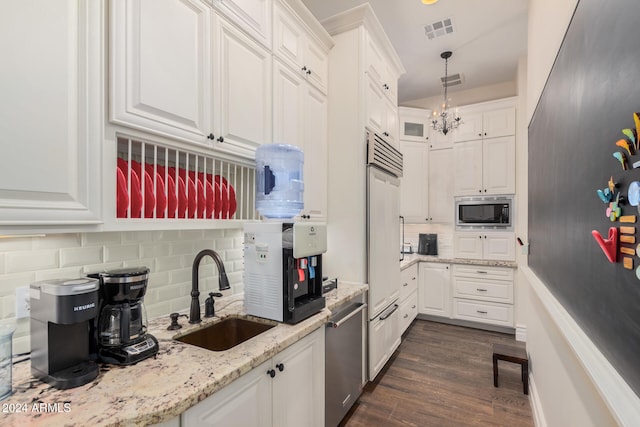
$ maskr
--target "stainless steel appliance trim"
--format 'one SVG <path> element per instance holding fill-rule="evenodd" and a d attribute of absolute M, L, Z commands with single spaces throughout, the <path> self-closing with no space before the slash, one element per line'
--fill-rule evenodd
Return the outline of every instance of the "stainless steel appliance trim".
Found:
<path fill-rule="evenodd" d="M 367 165 L 373 165 L 397 177 L 402 177 L 403 173 L 403 154 L 395 148 L 382 137 L 367 129 L 366 133 L 367 139 Z"/>
<path fill-rule="evenodd" d="M 514 229 L 515 209 L 515 197 L 511 194 L 505 195 L 483 196 L 458 196 L 454 197 L 455 205 L 455 224 L 456 230 L 483 230 L 506 231 L 511 231 Z M 509 205 L 509 222 L 506 224 L 497 224 L 493 223 L 481 224 L 471 224 L 461 223 L 459 215 L 460 211 L 459 206 L 465 205 L 492 204 L 495 203 L 505 203 Z"/>
<path fill-rule="evenodd" d="M 133 276 L 118 276 L 102 275 L 101 278 L 104 283 L 116 284 L 137 282 L 140 281 L 147 280 L 149 275 L 144 273 L 143 275 Z"/>
<path fill-rule="evenodd" d="M 334 328 L 338 328 L 341 326 L 351 318 L 362 311 L 367 308 L 367 304 L 362 303 L 358 303 L 357 308 L 352 311 L 344 317 L 337 321 L 329 321 L 327 324 L 328 327 Z"/>
<path fill-rule="evenodd" d="M 379 320 L 385 320 L 391 316 L 399 307 L 399 305 L 394 303 L 392 308 L 391 306 L 380 315 Z"/>

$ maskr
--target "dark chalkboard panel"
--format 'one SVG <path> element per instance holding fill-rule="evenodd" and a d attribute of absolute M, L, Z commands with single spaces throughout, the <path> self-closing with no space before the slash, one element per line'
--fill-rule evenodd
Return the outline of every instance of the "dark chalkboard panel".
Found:
<path fill-rule="evenodd" d="M 624 171 L 611 153 L 621 150 L 614 143 L 624 137 L 620 129 L 635 128 L 632 113 L 640 110 L 640 8 L 635 0 L 580 0 L 529 127 L 529 210 L 530 266 L 637 394 L 640 395 L 640 283 L 634 271 L 640 264 L 640 258 L 634 256 L 634 270 L 624 270 L 620 252 L 616 264 L 610 263 L 591 235 L 591 230 L 596 229 L 605 237 L 610 226 L 620 226 L 620 222 L 612 223 L 605 216 L 606 205 L 596 196 L 596 189 L 605 189 L 611 175 L 621 186 L 622 194 L 626 196 L 629 182 L 640 179 L 640 169 Z M 623 214 L 638 214 L 636 207 L 624 205 Z M 640 160 L 640 153 L 630 157 L 631 163 Z"/>

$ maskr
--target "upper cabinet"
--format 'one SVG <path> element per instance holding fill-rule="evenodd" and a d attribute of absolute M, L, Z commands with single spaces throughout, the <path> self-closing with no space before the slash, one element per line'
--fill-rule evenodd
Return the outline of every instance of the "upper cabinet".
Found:
<path fill-rule="evenodd" d="M 453 131 L 453 142 L 460 142 L 488 138 L 492 138 L 513 135 L 515 134 L 515 107 L 493 108 L 491 106 L 489 110 L 477 111 L 473 109 L 460 108 L 459 113 L 462 118 L 463 122 L 459 127 Z"/>
<path fill-rule="evenodd" d="M 272 0 L 206 0 L 217 8 L 231 21 L 246 32 L 253 38 L 269 49 L 271 48 L 272 20 L 271 21 Z"/>
<path fill-rule="evenodd" d="M 79 2 L 6 2 L 3 6 L 4 25 L 0 25 L 0 38 L 4 41 L 2 50 L 3 64 L 0 73 L 0 90 L 2 97 L 0 104 L 0 127 L 4 141 L 2 159 L 0 163 L 0 226 L 3 234 L 29 232 L 49 232 L 61 228 L 92 231 L 101 221 L 100 169 L 102 109 L 101 105 L 103 35 L 101 31 L 101 2 Z"/>
<path fill-rule="evenodd" d="M 401 141 L 428 142 L 429 140 L 430 117 L 429 110 L 406 107 L 398 107 L 399 123 L 399 138 Z"/>
<path fill-rule="evenodd" d="M 271 140 L 271 56 L 270 52 L 201 2 L 196 0 L 131 0 L 111 3 L 111 86 L 110 120 L 115 123 L 194 144 L 202 148 L 215 148 L 239 157 L 252 158 L 256 147 Z"/>

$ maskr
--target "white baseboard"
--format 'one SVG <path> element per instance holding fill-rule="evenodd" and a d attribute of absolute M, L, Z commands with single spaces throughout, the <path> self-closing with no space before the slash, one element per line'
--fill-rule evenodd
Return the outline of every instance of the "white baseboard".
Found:
<path fill-rule="evenodd" d="M 527 341 L 527 329 L 526 325 L 523 325 L 519 324 L 521 325 L 516 325 L 515 330 L 515 335 L 516 341 L 525 342 Z"/>
<path fill-rule="evenodd" d="M 540 400 L 538 392 L 536 388 L 535 383 L 533 375 L 529 374 L 529 398 L 534 424 L 535 427 L 547 427 L 547 423 L 545 418 L 543 409 Z"/>
<path fill-rule="evenodd" d="M 640 419 L 640 399 L 591 340 L 575 321 L 560 302 L 553 296 L 546 286 L 528 266 L 518 266 L 530 283 L 531 288 L 536 294 L 573 352 L 579 362 L 619 425 L 624 426 L 637 426 Z"/>

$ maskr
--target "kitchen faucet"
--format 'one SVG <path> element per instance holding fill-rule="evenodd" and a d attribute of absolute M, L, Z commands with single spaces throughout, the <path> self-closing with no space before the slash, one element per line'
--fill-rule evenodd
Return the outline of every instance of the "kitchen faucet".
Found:
<path fill-rule="evenodd" d="M 199 296 L 200 294 L 199 289 L 198 278 L 199 266 L 202 258 L 208 255 L 213 259 L 217 266 L 219 275 L 219 291 L 230 289 L 230 287 L 223 263 L 219 255 L 214 250 L 208 249 L 204 249 L 197 254 L 194 260 L 192 270 L 192 287 L 191 296 L 192 298 L 190 310 L 189 323 L 193 324 L 201 322 Z"/>

